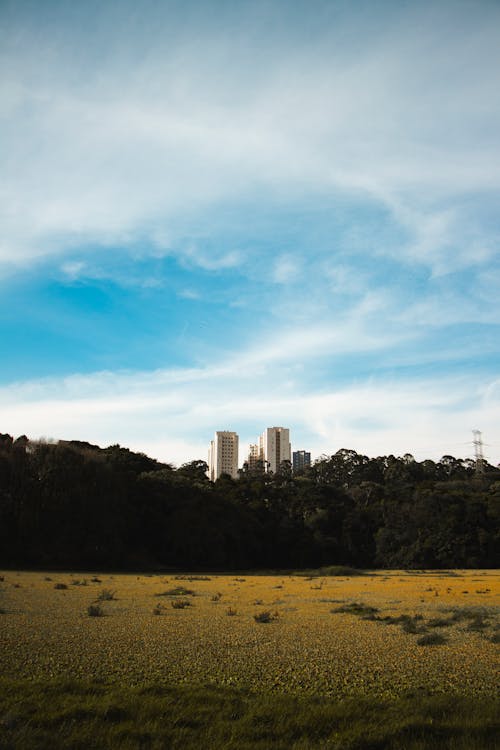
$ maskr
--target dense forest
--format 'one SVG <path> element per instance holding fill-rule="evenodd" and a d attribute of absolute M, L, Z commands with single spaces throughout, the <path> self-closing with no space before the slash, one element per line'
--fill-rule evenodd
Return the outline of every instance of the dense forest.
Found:
<path fill-rule="evenodd" d="M 295 569 L 341 564 L 365 568 L 428 568 L 499 567 L 500 469 L 484 463 L 479 473 L 473 462 L 444 455 L 440 461 L 417 461 L 410 455 L 371 458 L 343 448 L 331 456 L 324 456 L 300 474 L 293 474 L 287 462 L 276 475 L 242 469 L 237 480 L 224 476 L 214 483 L 207 481 L 205 461 L 191 461 L 178 469 L 117 445 L 103 448 L 79 441 L 42 442 L 0 434 L 0 565 L 15 567 L 51 567 L 132 569 L 136 568 L 213 569 Z"/>

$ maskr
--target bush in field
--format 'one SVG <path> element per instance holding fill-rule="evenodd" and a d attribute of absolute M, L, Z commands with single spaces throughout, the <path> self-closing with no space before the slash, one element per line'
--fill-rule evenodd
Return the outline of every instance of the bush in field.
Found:
<path fill-rule="evenodd" d="M 331 610 L 332 613 L 344 613 L 356 615 L 365 618 L 371 618 L 378 612 L 377 608 L 372 606 L 357 602 L 352 602 Z"/>
<path fill-rule="evenodd" d="M 258 623 L 270 623 L 278 618 L 278 613 L 276 612 L 272 613 L 271 611 L 264 611 L 254 615 L 254 620 Z"/>
<path fill-rule="evenodd" d="M 115 600 L 115 592 L 108 589 L 104 589 L 99 593 L 98 597 L 98 601 L 110 601 Z"/>
<path fill-rule="evenodd" d="M 174 597 L 181 596 L 195 596 L 194 590 L 186 588 L 182 586 L 177 586 L 177 587 L 165 591 L 161 593 L 155 594 L 155 596 L 170 596 Z"/>
<path fill-rule="evenodd" d="M 451 619 L 436 617 L 431 619 L 427 622 L 428 627 L 437 628 L 448 627 L 454 624 Z"/>
<path fill-rule="evenodd" d="M 68 589 L 68 588 L 67 584 L 63 583 L 57 583 L 54 585 L 54 589 L 59 590 L 64 590 Z"/>
<path fill-rule="evenodd" d="M 351 567 L 347 566 L 335 565 L 329 566 L 321 567 L 318 572 L 323 576 L 333 576 L 350 577 L 361 576 L 365 575 L 364 571 Z"/>
<path fill-rule="evenodd" d="M 183 609 L 187 607 L 191 606 L 191 602 L 189 600 L 185 599 L 176 599 L 172 600 L 171 605 L 174 609 Z"/>
<path fill-rule="evenodd" d="M 423 646 L 427 646 L 442 645 L 448 641 L 444 636 L 439 633 L 429 633 L 424 635 L 417 639 L 417 644 Z"/>
<path fill-rule="evenodd" d="M 87 610 L 87 614 L 92 617 L 100 617 L 104 616 L 104 612 L 99 604 L 92 604 L 88 606 Z"/>
<path fill-rule="evenodd" d="M 425 627 L 421 624 L 417 624 L 423 619 L 421 615 L 409 616 L 411 615 L 404 615 L 399 618 L 399 623 L 404 633 L 417 634 L 425 633 Z"/>

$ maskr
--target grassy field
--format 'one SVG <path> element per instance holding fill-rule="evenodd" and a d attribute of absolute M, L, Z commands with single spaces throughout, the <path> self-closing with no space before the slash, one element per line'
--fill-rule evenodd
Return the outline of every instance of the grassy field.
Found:
<path fill-rule="evenodd" d="M 470 748 L 494 748 L 495 744 L 498 678 L 499 608 L 500 576 L 495 571 L 379 572 L 361 576 L 131 575 L 7 572 L 0 573 L 0 670 L 1 676 L 0 747 L 189 747 Z"/>

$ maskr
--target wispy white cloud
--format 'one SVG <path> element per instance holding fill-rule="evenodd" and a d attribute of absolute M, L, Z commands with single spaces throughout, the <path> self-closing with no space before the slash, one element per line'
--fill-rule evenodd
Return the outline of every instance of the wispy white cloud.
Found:
<path fill-rule="evenodd" d="M 215 24 L 196 2 L 189 11 L 175 3 L 148 5 L 148 14 L 126 4 L 95 4 L 91 35 L 74 20 L 90 17 L 77 3 L 54 11 L 49 24 L 42 8 L 39 28 L 33 19 L 6 12 L 0 36 L 2 159 L 0 174 L 0 276 L 53 259 L 51 274 L 70 284 L 83 280 L 114 281 L 128 288 L 160 286 L 195 306 L 209 295 L 188 274 L 228 278 L 243 274 L 248 282 L 218 297 L 245 319 L 240 331 L 191 354 L 195 367 L 132 373 L 106 373 L 17 383 L 0 388 L 2 430 L 123 443 L 178 462 L 198 454 L 215 428 L 234 426 L 245 439 L 269 423 L 291 423 L 297 442 L 317 453 L 349 445 L 370 454 L 407 451 L 435 454 L 427 437 L 452 453 L 451 441 L 476 426 L 495 435 L 498 412 L 496 376 L 446 376 L 377 380 L 355 370 L 341 378 L 348 359 L 378 357 L 372 372 L 459 359 L 464 338 L 433 339 L 439 329 L 467 324 L 498 325 L 500 144 L 500 8 L 496 2 L 387 3 L 380 13 L 367 3 L 362 14 L 343 3 L 318 2 L 313 15 L 306 3 L 228 3 Z M 154 273 L 164 257 L 174 257 L 183 274 L 178 281 Z M 481 355 L 494 350 L 484 335 L 467 343 L 467 352 Z M 311 385 L 313 371 L 326 363 L 327 383 Z M 338 211 L 338 224 L 324 220 Z"/>
<path fill-rule="evenodd" d="M 316 455 L 348 447 L 370 455 L 411 452 L 418 458 L 437 458 L 446 453 L 463 456 L 472 454 L 470 430 L 480 425 L 487 442 L 496 438 L 500 407 L 499 381 L 464 378 L 435 378 L 417 382 L 411 379 L 390 382 L 364 381 L 349 386 L 331 387 L 318 394 L 287 378 L 285 368 L 264 367 L 258 375 L 242 372 L 235 378 L 233 369 L 224 373 L 216 368 L 200 371 L 126 375 L 97 374 L 76 379 L 54 380 L 0 389 L 0 402 L 2 406 L 2 429 L 15 434 L 26 431 L 32 439 L 43 435 L 59 439 L 78 438 L 105 445 L 117 442 L 165 460 L 180 463 L 198 457 L 204 458 L 206 445 L 215 429 L 236 429 L 241 435 L 241 461 L 247 446 L 266 425 L 282 424 L 291 428 L 294 449 L 309 449 Z M 490 461 L 498 462 L 500 445 L 494 444 L 488 450 Z M 280 388 L 269 388 L 270 377 L 279 378 Z"/>
<path fill-rule="evenodd" d="M 447 2 L 437 9 L 430 4 L 395 12 L 390 5 L 379 37 L 359 15 L 317 31 L 311 45 L 296 45 L 284 35 L 277 46 L 272 34 L 264 32 L 259 44 L 263 49 L 267 69 L 238 67 L 239 49 L 252 50 L 264 19 L 247 18 L 247 27 L 223 38 L 211 28 L 199 43 L 199 53 L 184 37 L 165 46 L 153 37 L 149 53 L 137 61 L 124 25 L 112 30 L 107 65 L 92 59 L 93 49 L 81 50 L 87 75 L 67 75 L 75 60 L 64 28 L 52 38 L 23 36 L 24 45 L 12 38 L 3 51 L 3 111 L 8 125 L 3 138 L 6 150 L 0 186 L 3 235 L 0 258 L 4 263 L 41 257 L 90 243 L 132 245 L 140 238 L 168 238 L 157 250 L 177 253 L 179 223 L 242 192 L 266 190 L 283 196 L 297 191 L 313 200 L 316 192 L 360 193 L 392 210 L 395 221 L 403 224 L 414 237 L 399 251 L 444 273 L 451 255 L 463 266 L 487 261 L 494 249 L 488 236 L 479 237 L 473 254 L 460 242 L 462 219 L 450 206 L 451 197 L 499 191 L 500 111 L 497 94 L 500 40 L 498 8 L 487 2 L 474 6 Z M 223 268 L 240 263 L 239 252 L 208 258 L 195 246 L 186 256 L 206 268 Z M 178 19 L 160 14 L 157 23 L 176 26 Z M 357 41 L 351 48 L 344 46 L 343 32 Z M 114 14 L 103 14 L 101 21 L 109 25 Z"/>
<path fill-rule="evenodd" d="M 297 280 L 302 269 L 302 264 L 300 259 L 290 254 L 283 254 L 275 262 L 272 277 L 278 284 L 287 284 Z"/>

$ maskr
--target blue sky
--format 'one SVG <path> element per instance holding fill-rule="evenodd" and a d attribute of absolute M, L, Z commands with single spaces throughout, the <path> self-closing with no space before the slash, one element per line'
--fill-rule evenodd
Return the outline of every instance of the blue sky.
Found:
<path fill-rule="evenodd" d="M 104 445 L 117 442 L 175 463 L 206 456 L 206 447 L 215 429 L 235 429 L 240 435 L 240 455 L 267 425 L 289 426 L 294 447 L 319 455 L 347 447 L 371 455 L 414 453 L 417 458 L 473 455 L 471 429 L 482 429 L 489 461 L 500 461 L 500 259 L 500 7 L 497 2 L 152 2 L 3 2 L 0 14 L 0 431 L 39 437 L 84 439 Z"/>

